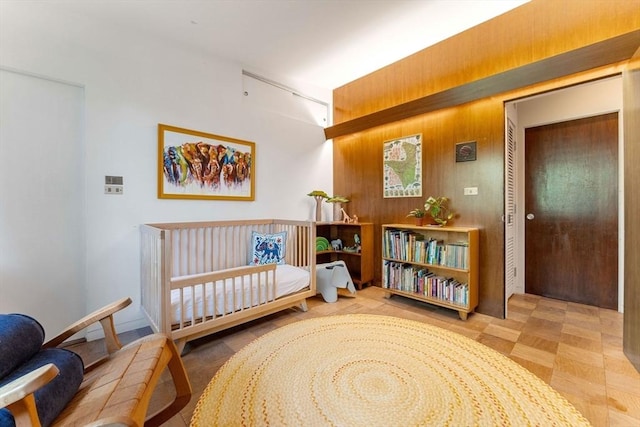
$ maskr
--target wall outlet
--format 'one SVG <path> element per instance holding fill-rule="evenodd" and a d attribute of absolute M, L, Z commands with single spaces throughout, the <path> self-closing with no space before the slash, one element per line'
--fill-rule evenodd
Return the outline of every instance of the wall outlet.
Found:
<path fill-rule="evenodd" d="M 123 193 L 123 186 L 121 185 L 105 185 L 104 190 L 105 194 L 116 195 L 122 195 Z"/>
<path fill-rule="evenodd" d="M 478 187 L 465 187 L 464 190 L 464 194 L 465 196 L 474 195 L 478 195 Z"/>

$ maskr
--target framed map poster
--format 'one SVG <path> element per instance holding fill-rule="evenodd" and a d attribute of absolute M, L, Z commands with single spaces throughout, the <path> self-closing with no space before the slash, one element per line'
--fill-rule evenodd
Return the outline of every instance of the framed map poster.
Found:
<path fill-rule="evenodd" d="M 383 198 L 418 197 L 422 197 L 422 134 L 417 134 L 383 142 Z"/>

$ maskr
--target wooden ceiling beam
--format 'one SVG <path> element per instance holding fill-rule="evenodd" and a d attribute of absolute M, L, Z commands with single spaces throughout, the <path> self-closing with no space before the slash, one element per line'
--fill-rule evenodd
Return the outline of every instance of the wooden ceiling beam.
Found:
<path fill-rule="evenodd" d="M 626 60 L 632 57 L 640 45 L 640 29 L 622 35 L 554 56 L 529 64 L 423 97 L 325 128 L 325 138 L 330 139 L 351 134 L 445 108 L 449 108 L 517 89 Z"/>

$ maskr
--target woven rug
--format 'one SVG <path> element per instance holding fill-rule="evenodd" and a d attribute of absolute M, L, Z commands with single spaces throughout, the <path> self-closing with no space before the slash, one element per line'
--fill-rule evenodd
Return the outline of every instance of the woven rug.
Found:
<path fill-rule="evenodd" d="M 462 335 L 423 323 L 389 316 L 355 314 L 308 319 L 285 326 L 257 339 L 239 351 L 221 367 L 200 397 L 191 422 L 191 426 L 407 426 L 422 425 L 445 426 L 495 426 L 502 425 L 525 426 L 588 426 L 588 422 L 569 402 L 536 376 L 501 354 Z"/>

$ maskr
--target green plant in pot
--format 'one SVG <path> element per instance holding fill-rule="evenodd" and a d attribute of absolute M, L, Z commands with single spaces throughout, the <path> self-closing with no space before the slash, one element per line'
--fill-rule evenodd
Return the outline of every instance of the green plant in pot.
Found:
<path fill-rule="evenodd" d="M 447 206 L 448 198 L 443 196 L 435 197 L 431 196 L 426 200 L 424 208 L 437 224 L 443 226 L 454 217 L 454 213 Z"/>
<path fill-rule="evenodd" d="M 422 225 L 424 217 L 426 216 L 426 210 L 422 208 L 416 208 L 412 210 L 411 210 L 407 216 L 408 217 L 414 217 L 416 221 L 416 225 Z"/>

